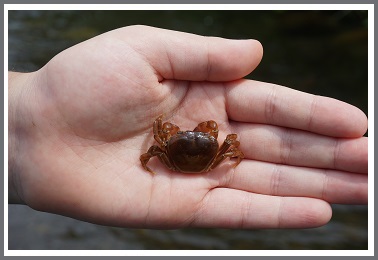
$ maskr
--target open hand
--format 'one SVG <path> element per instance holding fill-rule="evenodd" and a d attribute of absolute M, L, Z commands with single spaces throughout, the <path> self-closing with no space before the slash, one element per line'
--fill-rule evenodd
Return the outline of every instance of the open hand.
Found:
<path fill-rule="evenodd" d="M 27 74 L 9 74 L 9 178 L 10 202 L 24 203 L 35 209 L 60 214 L 95 223 L 115 226 L 153 228 L 206 227 L 239 228 L 307 228 L 326 224 L 332 215 L 329 203 L 367 204 L 367 138 L 363 136 L 367 129 L 367 118 L 358 108 L 334 99 L 312 95 L 277 85 L 244 79 L 260 62 L 263 52 L 260 43 L 254 40 L 232 40 L 201 36 L 143 26 L 130 26 L 106 33 L 67 49 L 55 57 L 39 71 Z M 142 168 L 139 158 L 153 144 L 152 123 L 160 114 L 164 114 L 164 121 L 170 121 L 184 130 L 192 130 L 200 121 L 213 120 L 219 124 L 219 144 L 229 132 L 238 134 L 245 159 L 235 168 L 231 168 L 234 162 L 227 160 L 210 172 L 199 174 L 185 174 L 170 171 L 155 158 L 150 160 L 149 165 L 157 174 L 151 174 Z"/>

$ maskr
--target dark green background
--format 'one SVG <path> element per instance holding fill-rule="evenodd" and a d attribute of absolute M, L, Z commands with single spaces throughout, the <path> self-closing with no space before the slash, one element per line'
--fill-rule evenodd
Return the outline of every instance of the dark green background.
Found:
<path fill-rule="evenodd" d="M 75 44 L 94 36 L 116 28 L 136 24 L 141 24 L 204 35 L 231 38 L 253 38 L 260 41 L 264 48 L 264 56 L 260 65 L 248 78 L 282 85 L 310 93 L 333 97 L 355 105 L 367 114 L 368 78 L 368 34 L 367 11 L 173 11 L 9 11 L 9 69 L 19 71 L 34 71 L 41 67 L 59 52 Z M 367 206 L 355 206 L 333 205 L 334 214 L 330 223 L 320 228 L 304 230 L 251 230 L 194 229 L 171 230 L 167 231 L 102 227 L 54 215 L 34 211 L 24 206 L 9 206 L 9 249 L 347 249 L 367 249 Z"/>

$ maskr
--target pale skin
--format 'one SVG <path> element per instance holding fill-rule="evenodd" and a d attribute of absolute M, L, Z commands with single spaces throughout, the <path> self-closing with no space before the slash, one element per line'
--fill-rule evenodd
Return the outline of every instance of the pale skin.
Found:
<path fill-rule="evenodd" d="M 9 203 L 21 203 L 38 210 L 64 215 L 98 224 L 126 227 L 153 228 L 208 227 L 233 228 L 306 228 L 324 225 L 330 220 L 332 213 L 330 203 L 351 204 L 367 204 L 368 138 L 362 136 L 367 130 L 367 119 L 364 113 L 356 107 L 331 98 L 316 96 L 273 84 L 241 79 L 256 68 L 262 58 L 262 45 L 256 40 L 234 40 L 206 37 L 142 26 L 132 26 L 109 32 L 79 44 L 60 53 L 38 71 L 30 73 L 9 73 L 9 121 L 9 169 L 8 173 Z M 212 171 L 201 174 L 187 174 L 172 172 L 153 157 L 148 164 L 157 174 L 144 171 L 138 157 L 155 143 L 152 133 L 152 122 L 161 114 L 165 114 L 164 120 L 176 124 L 183 130 L 191 130 L 201 122 L 214 119 L 219 125 L 218 142 L 222 143 L 228 133 L 237 133 L 245 157 L 236 168 L 231 167 L 236 161 L 226 160 Z"/>

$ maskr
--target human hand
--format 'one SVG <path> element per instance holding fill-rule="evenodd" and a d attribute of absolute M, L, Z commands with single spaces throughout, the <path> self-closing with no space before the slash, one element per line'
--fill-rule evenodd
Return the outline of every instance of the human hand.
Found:
<path fill-rule="evenodd" d="M 367 138 L 362 137 L 367 128 L 367 117 L 357 108 L 337 100 L 312 95 L 272 84 L 242 79 L 258 65 L 262 56 L 262 46 L 255 40 L 231 40 L 200 36 L 142 26 L 132 26 L 112 31 L 79 44 L 60 53 L 39 71 L 27 74 L 9 74 L 9 202 L 26 204 L 35 209 L 60 214 L 95 223 L 116 226 L 154 228 L 206 227 L 239 228 L 307 228 L 326 224 L 332 215 L 329 203 L 367 204 Z M 139 157 L 153 144 L 152 123 L 161 114 L 184 130 L 191 130 L 200 122 L 212 119 L 217 122 L 220 130 L 218 141 L 222 142 L 227 134 L 237 132 L 245 158 L 236 168 L 232 168 L 232 162 L 226 161 L 212 171 L 202 174 L 186 174 L 171 172 L 156 159 L 151 159 L 148 165 L 157 173 L 153 175 L 141 168 Z"/>

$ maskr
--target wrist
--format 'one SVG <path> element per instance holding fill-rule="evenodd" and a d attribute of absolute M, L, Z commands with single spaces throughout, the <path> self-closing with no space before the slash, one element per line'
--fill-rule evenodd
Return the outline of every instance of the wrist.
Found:
<path fill-rule="evenodd" d="M 26 146 L 28 137 L 31 133 L 31 128 L 32 122 L 31 118 L 32 111 L 30 99 L 32 91 L 32 86 L 38 72 L 28 73 L 8 72 L 8 203 L 25 204 L 22 177 L 26 173 L 25 160 L 28 159 Z"/>

